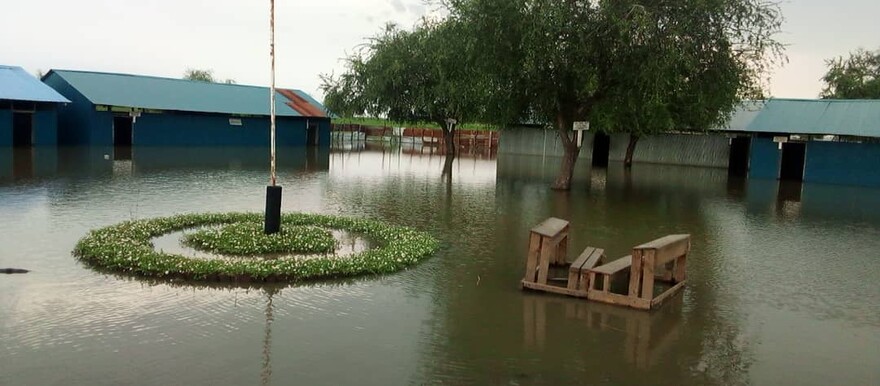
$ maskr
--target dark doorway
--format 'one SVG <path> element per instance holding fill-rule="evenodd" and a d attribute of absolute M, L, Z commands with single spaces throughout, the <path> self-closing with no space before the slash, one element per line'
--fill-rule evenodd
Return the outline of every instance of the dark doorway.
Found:
<path fill-rule="evenodd" d="M 779 180 L 796 181 L 803 181 L 805 161 L 806 147 L 806 143 L 790 142 L 782 143 L 782 156 L 780 166 Z"/>
<path fill-rule="evenodd" d="M 592 159 L 592 166 L 597 167 L 606 167 L 608 166 L 610 150 L 610 136 L 601 132 L 597 132 L 594 136 Z"/>
<path fill-rule="evenodd" d="M 133 123 L 131 117 L 114 117 L 113 128 L 114 160 L 131 160 L 131 151 L 133 131 Z"/>
<path fill-rule="evenodd" d="M 318 146 L 318 124 L 316 123 L 309 122 L 307 130 L 307 140 L 306 142 L 307 146 Z"/>
<path fill-rule="evenodd" d="M 30 147 L 33 143 L 33 113 L 13 113 L 13 147 Z"/>
<path fill-rule="evenodd" d="M 736 137 L 731 139 L 729 161 L 729 176 L 744 177 L 747 175 L 749 168 L 749 162 L 751 139 L 750 137 Z"/>
<path fill-rule="evenodd" d="M 114 146 L 130 147 L 132 144 L 132 117 L 114 117 L 113 126 L 113 136 Z"/>

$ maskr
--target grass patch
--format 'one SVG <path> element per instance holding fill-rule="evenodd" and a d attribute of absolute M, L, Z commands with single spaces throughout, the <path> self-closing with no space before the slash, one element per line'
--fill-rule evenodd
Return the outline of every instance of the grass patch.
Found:
<path fill-rule="evenodd" d="M 183 239 L 183 244 L 199 250 L 215 253 L 242 256 L 250 256 L 275 253 L 320 254 L 332 253 L 336 247 L 336 241 L 330 232 L 313 226 L 284 226 L 278 234 L 265 235 L 263 224 L 258 222 L 242 222 L 224 225 L 218 228 L 203 229 L 186 235 Z"/>
<path fill-rule="evenodd" d="M 426 233 L 409 228 L 364 219 L 297 213 L 282 214 L 282 227 L 308 226 L 346 231 L 366 237 L 376 248 L 342 258 L 330 254 L 310 259 L 221 259 L 211 260 L 197 259 L 155 250 L 150 243 L 151 239 L 165 234 L 201 226 L 253 223 L 262 224 L 262 213 L 219 213 L 214 214 L 189 214 L 125 222 L 92 231 L 77 243 L 72 254 L 88 265 L 104 270 L 138 276 L 221 282 L 286 282 L 390 273 L 404 269 L 435 253 L 439 246 L 438 241 Z"/>

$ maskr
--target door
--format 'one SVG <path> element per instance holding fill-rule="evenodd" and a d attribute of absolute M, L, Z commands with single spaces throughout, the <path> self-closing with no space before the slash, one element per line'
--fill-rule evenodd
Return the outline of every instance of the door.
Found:
<path fill-rule="evenodd" d="M 729 161 L 729 176 L 744 177 L 747 175 L 749 168 L 749 161 L 751 141 L 751 137 L 737 137 L 731 139 Z"/>
<path fill-rule="evenodd" d="M 598 132 L 594 135 L 592 159 L 592 166 L 597 167 L 607 167 L 608 165 L 610 150 L 610 138 L 606 133 Z"/>
<path fill-rule="evenodd" d="M 15 112 L 13 115 L 13 147 L 30 147 L 33 143 L 33 114 L 25 112 Z"/>
<path fill-rule="evenodd" d="M 133 122 L 131 117 L 123 116 L 114 117 L 113 128 L 114 160 L 130 160 L 132 152 L 131 151 L 133 131 Z"/>
<path fill-rule="evenodd" d="M 318 124 L 316 123 L 309 122 L 307 128 L 307 140 L 306 142 L 307 146 L 318 146 Z"/>
<path fill-rule="evenodd" d="M 779 179 L 789 181 L 803 181 L 805 163 L 806 147 L 806 143 L 800 142 L 787 142 L 782 144 L 782 156 L 780 164 L 780 170 Z"/>

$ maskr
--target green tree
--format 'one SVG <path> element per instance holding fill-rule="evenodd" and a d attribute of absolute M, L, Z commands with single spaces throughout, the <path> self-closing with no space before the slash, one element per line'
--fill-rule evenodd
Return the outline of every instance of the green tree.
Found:
<path fill-rule="evenodd" d="M 214 83 L 215 81 L 213 74 L 213 70 L 205 70 L 188 68 L 184 74 L 183 79 L 203 82 Z"/>
<path fill-rule="evenodd" d="M 325 104 L 332 112 L 345 116 L 367 115 L 374 116 L 383 116 L 393 121 L 408 123 L 433 122 L 442 127 L 447 155 L 455 156 L 454 132 L 459 123 L 475 122 L 480 115 L 481 89 L 464 52 L 467 37 L 460 25 L 448 20 L 439 22 L 425 21 L 410 31 L 403 30 L 393 25 L 387 25 L 382 33 L 368 41 L 361 50 L 346 58 L 346 69 L 340 76 L 322 75 L 322 89 L 325 94 Z"/>
<path fill-rule="evenodd" d="M 826 84 L 820 96 L 825 99 L 880 99 L 880 48 L 876 51 L 867 51 L 863 49 L 858 49 L 847 58 L 839 57 L 827 60 L 828 71 L 822 79 Z"/>
<path fill-rule="evenodd" d="M 592 128 L 608 133 L 630 133 L 626 162 L 630 165 L 638 137 L 673 130 L 705 130 L 724 120 L 742 98 L 760 95 L 766 68 L 782 57 L 782 45 L 773 39 L 782 24 L 778 5 L 762 0 L 713 0 L 691 1 L 669 0 L 446 0 L 451 20 L 467 29 L 474 56 L 468 62 L 477 67 L 488 94 L 485 118 L 502 125 L 525 120 L 555 127 L 565 149 L 559 174 L 553 184 L 554 189 L 569 189 L 573 171 L 579 152 L 572 128 L 575 121 L 589 121 Z"/>

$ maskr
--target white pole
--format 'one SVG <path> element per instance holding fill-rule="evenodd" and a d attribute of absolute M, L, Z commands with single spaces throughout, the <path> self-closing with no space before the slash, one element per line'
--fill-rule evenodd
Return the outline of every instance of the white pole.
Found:
<path fill-rule="evenodd" d="M 270 46 L 271 68 L 270 106 L 270 143 L 271 149 L 270 160 L 271 186 L 276 186 L 276 107 L 275 74 L 275 0 L 270 0 Z"/>

